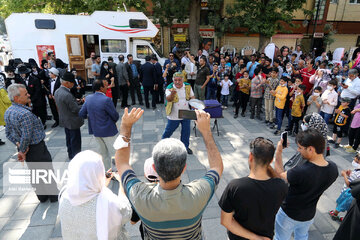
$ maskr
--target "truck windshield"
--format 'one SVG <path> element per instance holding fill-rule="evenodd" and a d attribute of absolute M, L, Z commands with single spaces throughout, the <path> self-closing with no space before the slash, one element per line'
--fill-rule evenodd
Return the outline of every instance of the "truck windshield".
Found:
<path fill-rule="evenodd" d="M 164 57 L 160 50 L 155 44 L 151 42 L 152 43 L 150 43 L 155 52 L 157 53 L 160 58 L 163 58 Z"/>

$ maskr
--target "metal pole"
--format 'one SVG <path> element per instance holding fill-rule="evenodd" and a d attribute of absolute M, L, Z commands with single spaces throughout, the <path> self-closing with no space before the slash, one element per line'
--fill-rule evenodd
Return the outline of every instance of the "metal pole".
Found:
<path fill-rule="evenodd" d="M 312 38 L 311 43 L 311 51 L 313 50 L 314 44 L 314 34 L 316 30 L 318 17 L 319 13 L 319 11 L 322 0 L 318 0 L 317 9 L 315 18 L 315 22 L 313 30 Z"/>

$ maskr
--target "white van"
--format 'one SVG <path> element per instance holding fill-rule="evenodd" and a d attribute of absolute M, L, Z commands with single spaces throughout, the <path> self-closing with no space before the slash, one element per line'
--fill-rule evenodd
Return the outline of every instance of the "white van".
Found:
<path fill-rule="evenodd" d="M 56 57 L 69 64 L 72 69 L 74 66 L 82 77 L 86 78 L 85 61 L 93 51 L 100 55 L 102 61 L 107 61 L 108 57 L 112 56 L 115 62 L 118 62 L 118 55 L 122 54 L 126 57 L 127 54 L 132 54 L 134 59 L 144 63 L 146 55 L 156 54 L 159 60 L 159 63 L 163 65 L 165 60 L 152 42 L 148 41 L 155 37 L 158 32 L 157 27 L 141 12 L 96 11 L 90 15 L 59 15 L 35 13 L 12 13 L 5 21 L 8 37 L 11 45 L 12 53 L 14 58 L 20 58 L 26 62 L 30 57 L 34 59 L 40 64 L 42 59 L 46 59 L 48 52 L 54 51 Z"/>

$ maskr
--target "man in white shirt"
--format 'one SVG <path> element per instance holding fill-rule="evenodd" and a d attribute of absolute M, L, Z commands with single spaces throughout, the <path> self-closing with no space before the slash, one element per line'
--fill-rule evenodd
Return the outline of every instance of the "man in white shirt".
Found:
<path fill-rule="evenodd" d="M 193 88 L 195 83 L 197 71 L 197 67 L 193 62 L 189 61 L 190 62 L 187 62 L 185 66 L 185 70 L 187 74 L 187 82 L 190 83 L 192 88 Z M 190 58 L 194 60 L 196 55 L 192 54 L 191 53 Z"/>
<path fill-rule="evenodd" d="M 169 84 L 165 92 L 166 97 L 167 101 L 166 112 L 168 120 L 165 130 L 163 134 L 162 139 L 166 138 L 170 138 L 173 133 L 178 127 L 181 122 L 182 127 L 181 132 L 181 140 L 184 144 L 187 150 L 187 154 L 192 154 L 192 150 L 189 147 L 190 130 L 190 125 L 191 121 L 188 119 L 180 119 L 178 115 L 179 110 L 189 110 L 189 100 L 195 98 L 193 91 L 190 84 L 183 82 L 183 76 L 179 71 L 173 75 L 173 83 Z"/>
<path fill-rule="evenodd" d="M 189 50 L 190 49 L 185 49 L 184 54 L 184 55 L 181 59 L 181 65 L 187 65 L 185 64 L 190 63 L 190 60 L 188 56 Z"/>
<path fill-rule="evenodd" d="M 341 98 L 346 98 L 346 97 L 351 99 L 351 104 L 350 102 L 349 107 L 351 110 L 353 109 L 355 105 L 356 99 L 360 94 L 360 81 L 359 76 L 358 78 L 359 73 L 357 69 L 350 69 L 348 74 L 348 78 L 343 82 L 345 83 L 340 83 L 341 87 L 343 88 L 341 94 Z"/>

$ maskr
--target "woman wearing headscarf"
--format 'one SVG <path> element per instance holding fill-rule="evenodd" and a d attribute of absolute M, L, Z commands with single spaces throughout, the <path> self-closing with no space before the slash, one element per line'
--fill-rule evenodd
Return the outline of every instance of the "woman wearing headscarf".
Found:
<path fill-rule="evenodd" d="M 5 75 L 1 73 L 0 74 L 0 126 L 5 126 L 4 115 L 7 108 L 11 106 L 11 102 L 8 96 L 5 86 Z M 4 145 L 5 143 L 0 138 L 0 145 Z"/>
<path fill-rule="evenodd" d="M 90 240 L 119 240 L 128 239 L 124 226 L 130 219 L 132 211 L 130 204 L 123 191 L 119 191 L 119 196 L 116 195 L 106 186 L 110 183 L 111 175 L 108 179 L 105 175 L 105 171 L 102 159 L 100 155 L 90 150 L 86 150 L 77 154 L 69 164 L 68 171 L 68 180 L 67 184 L 62 190 L 60 194 L 59 210 L 62 232 L 62 236 L 64 240 L 81 240 L 85 239 Z"/>
<path fill-rule="evenodd" d="M 118 97 L 118 88 L 115 83 L 116 83 L 115 78 L 114 69 L 112 69 L 109 65 L 107 61 L 103 61 L 101 65 L 100 72 L 100 77 L 107 80 L 108 82 L 108 90 L 106 94 L 108 97 L 112 98 L 115 106 L 116 108 L 116 105 Z M 114 100 L 114 99 L 116 99 L 116 104 Z"/>
<path fill-rule="evenodd" d="M 317 113 L 307 114 L 303 119 L 303 123 L 301 125 L 302 130 L 304 131 L 308 129 L 315 129 L 319 131 L 323 136 L 325 138 L 326 144 L 326 150 L 324 153 L 325 157 L 330 155 L 330 150 L 327 141 L 327 137 L 328 127 L 324 119 Z M 284 167 L 285 171 L 295 167 L 295 166 L 302 165 L 306 160 L 301 156 L 300 152 L 296 152 L 289 160 L 289 161 L 284 164 Z"/>

